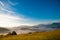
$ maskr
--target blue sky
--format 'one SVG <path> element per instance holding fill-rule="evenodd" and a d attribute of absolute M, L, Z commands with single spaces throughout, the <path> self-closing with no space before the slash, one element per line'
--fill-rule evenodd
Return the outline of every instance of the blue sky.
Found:
<path fill-rule="evenodd" d="M 0 0 L 0 16 L 3 12 L 3 14 L 9 15 L 8 14 L 13 16 L 16 17 L 16 16 L 24 20 L 17 20 L 18 22 L 16 23 L 18 23 L 22 24 L 20 23 L 25 24 L 23 23 L 27 24 L 25 23 L 29 24 L 27 23 L 34 24 L 36 23 L 37 24 L 46 22 L 45 23 L 49 22 L 47 23 L 56 21 L 60 22 L 60 0 Z"/>
<path fill-rule="evenodd" d="M 60 19 L 60 1 L 58 0 L 19 0 L 17 1 L 19 4 L 13 7 L 17 9 L 15 10 L 19 13 L 17 14 L 21 14 L 29 18 L 38 19 L 38 20 L 43 19 L 48 19 L 46 20 L 51 19 L 52 20 L 56 19 Z"/>

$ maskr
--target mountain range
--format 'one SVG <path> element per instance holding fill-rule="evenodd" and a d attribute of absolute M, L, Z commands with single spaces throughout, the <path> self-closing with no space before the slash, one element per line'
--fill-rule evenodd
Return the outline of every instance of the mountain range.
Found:
<path fill-rule="evenodd" d="M 47 31 L 51 30 L 60 29 L 60 23 L 53 23 L 51 24 L 40 24 L 32 26 L 28 26 L 26 25 L 14 27 L 9 29 L 10 28 L 4 28 L 0 27 L 0 33 L 6 33 L 10 31 L 16 31 L 18 33 L 25 33 L 38 31 Z"/>
<path fill-rule="evenodd" d="M 0 27 L 0 34 L 5 34 L 9 32 L 10 30 L 6 28 Z"/>
<path fill-rule="evenodd" d="M 40 24 L 32 26 L 28 26 L 24 25 L 26 26 L 22 26 L 14 27 L 13 29 L 19 32 L 19 30 L 23 30 L 22 31 L 27 32 L 25 31 L 30 32 L 41 31 L 47 31 L 51 30 L 60 29 L 60 23 L 53 23 L 51 24 Z M 20 31 L 20 32 L 21 32 L 21 31 Z"/>

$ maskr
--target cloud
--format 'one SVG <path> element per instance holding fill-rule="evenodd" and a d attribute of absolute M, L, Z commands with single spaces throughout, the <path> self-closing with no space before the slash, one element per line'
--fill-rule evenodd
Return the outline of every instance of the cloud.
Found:
<path fill-rule="evenodd" d="M 5 5 L 0 1 L 0 3 L 3 7 Z"/>
<path fill-rule="evenodd" d="M 14 6 L 18 4 L 16 1 L 15 3 L 10 0 L 8 0 L 8 3 Z"/>
<path fill-rule="evenodd" d="M 17 22 L 20 21 L 24 19 L 16 16 L 13 16 L 5 14 L 0 14 L 0 26 L 5 27 L 7 27 L 18 26 L 21 24 L 19 23 Z"/>
<path fill-rule="evenodd" d="M 0 27 L 14 27 L 24 25 L 31 25 L 28 21 L 27 23 L 28 20 L 27 19 L 25 20 L 24 18 L 12 15 L 4 14 L 1 13 L 0 16 Z"/>
<path fill-rule="evenodd" d="M 18 22 L 25 19 L 23 18 L 21 17 L 23 16 L 19 16 L 19 17 L 16 15 L 14 14 L 17 13 L 11 10 L 9 10 L 7 9 L 5 4 L 1 1 L 0 2 L 0 26 L 4 27 L 8 27 L 19 26 L 21 23 Z M 8 7 L 9 9 L 9 6 Z"/>
<path fill-rule="evenodd" d="M 11 14 L 16 13 L 12 11 L 7 9 L 5 5 L 4 5 L 2 1 L 0 1 L 0 5 L 1 3 L 0 8 L 0 12 L 10 13 Z M 8 5 L 8 7 L 9 7 L 9 6 Z"/>
<path fill-rule="evenodd" d="M 7 3 L 4 4 L 1 0 L 0 3 L 1 4 L 0 7 L 0 26 L 5 27 L 11 27 L 23 25 L 32 25 L 27 21 L 31 19 L 24 18 L 24 15 L 18 15 L 20 16 L 16 15 L 18 13 L 14 11 L 13 12 L 11 8 L 10 7 L 12 5 L 5 6 L 9 3 L 5 4 Z M 8 10 L 9 7 L 11 9 L 11 10 Z"/>

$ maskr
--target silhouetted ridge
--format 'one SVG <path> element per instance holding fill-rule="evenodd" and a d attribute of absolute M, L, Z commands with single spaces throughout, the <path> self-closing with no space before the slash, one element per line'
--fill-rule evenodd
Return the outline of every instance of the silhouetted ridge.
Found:
<path fill-rule="evenodd" d="M 11 31 L 9 29 L 0 27 L 0 33 L 7 33 L 5 32 Z"/>

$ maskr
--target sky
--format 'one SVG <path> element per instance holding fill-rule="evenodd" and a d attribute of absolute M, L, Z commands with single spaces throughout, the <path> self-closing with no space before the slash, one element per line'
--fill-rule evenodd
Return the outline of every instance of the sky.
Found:
<path fill-rule="evenodd" d="M 3 27 L 12 27 L 24 25 L 31 25 L 29 26 L 40 24 L 46 24 L 56 22 L 60 22 L 60 0 L 0 0 L 0 26 Z"/>

